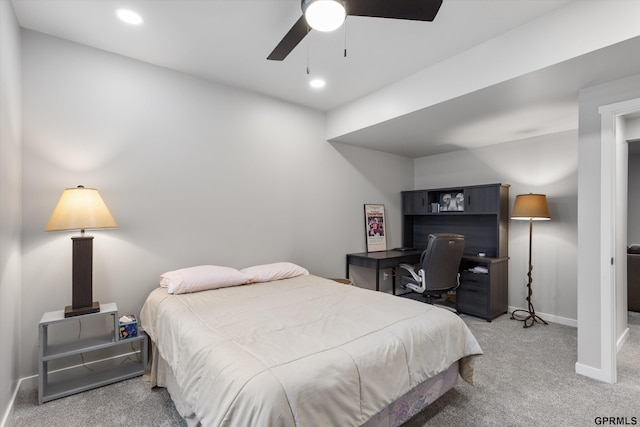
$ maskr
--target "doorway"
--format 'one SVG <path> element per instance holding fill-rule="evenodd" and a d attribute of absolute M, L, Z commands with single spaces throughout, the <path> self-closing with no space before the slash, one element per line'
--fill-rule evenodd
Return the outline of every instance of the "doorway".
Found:
<path fill-rule="evenodd" d="M 627 121 L 626 125 L 628 141 L 629 152 L 628 183 L 628 205 L 627 244 L 628 248 L 627 255 L 627 293 L 628 325 L 640 325 L 640 112 L 626 117 Z"/>
<path fill-rule="evenodd" d="M 626 278 L 627 224 L 628 144 L 626 136 L 626 116 L 640 112 L 640 98 L 630 100 L 600 107 L 601 121 L 601 200 L 600 211 L 601 215 L 600 230 L 602 238 L 600 255 L 602 278 L 600 285 L 601 305 L 601 357 L 602 379 L 611 383 L 617 382 L 617 353 L 628 337 L 626 294 Z"/>

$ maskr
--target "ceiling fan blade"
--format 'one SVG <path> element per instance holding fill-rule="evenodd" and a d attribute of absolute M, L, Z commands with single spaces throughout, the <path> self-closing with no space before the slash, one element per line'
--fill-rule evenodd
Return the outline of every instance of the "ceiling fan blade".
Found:
<path fill-rule="evenodd" d="M 443 0 L 346 0 L 347 15 L 371 17 L 390 18 L 409 20 L 428 21 L 433 21 L 441 6 Z"/>
<path fill-rule="evenodd" d="M 302 15 L 267 58 L 269 60 L 283 61 L 288 55 L 299 43 L 307 34 L 310 30 L 305 19 Z"/>

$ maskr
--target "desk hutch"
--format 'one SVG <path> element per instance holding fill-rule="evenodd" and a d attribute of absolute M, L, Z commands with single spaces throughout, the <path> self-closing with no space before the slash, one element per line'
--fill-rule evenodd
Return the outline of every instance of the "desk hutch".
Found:
<path fill-rule="evenodd" d="M 456 233 L 465 235 L 465 251 L 461 264 L 461 283 L 456 293 L 456 305 L 459 312 L 490 320 L 507 311 L 508 301 L 508 237 L 509 215 L 509 186 L 502 183 L 461 187 L 406 191 L 402 192 L 402 214 L 403 246 L 421 249 L 426 248 L 428 235 L 432 233 Z M 451 211 L 439 209 L 443 201 L 457 196 L 462 202 L 460 210 Z"/>

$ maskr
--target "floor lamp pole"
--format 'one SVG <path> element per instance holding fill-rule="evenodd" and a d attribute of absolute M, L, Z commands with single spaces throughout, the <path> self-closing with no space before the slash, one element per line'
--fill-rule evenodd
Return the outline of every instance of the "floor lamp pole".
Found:
<path fill-rule="evenodd" d="M 519 309 L 512 312 L 511 319 L 519 320 L 524 322 L 523 327 L 526 328 L 531 327 L 536 322 L 540 322 L 546 325 L 549 324 L 536 314 L 532 302 L 531 303 L 532 289 L 531 285 L 532 283 L 532 229 L 533 219 L 529 218 L 529 260 L 528 281 L 527 286 L 528 294 L 526 299 L 528 303 L 528 310 Z M 522 311 L 524 317 L 521 317 L 515 314 Z"/>

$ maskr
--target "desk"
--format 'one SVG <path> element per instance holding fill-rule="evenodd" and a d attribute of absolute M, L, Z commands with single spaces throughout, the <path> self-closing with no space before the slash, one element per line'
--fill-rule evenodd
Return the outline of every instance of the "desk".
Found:
<path fill-rule="evenodd" d="M 456 292 L 456 308 L 458 312 L 482 318 L 488 321 L 506 312 L 508 308 L 508 257 L 494 258 L 463 255 L 460 266 L 460 284 Z M 422 250 L 408 251 L 398 251 L 391 250 L 378 252 L 348 254 L 346 260 L 346 277 L 349 278 L 349 267 L 352 265 L 375 269 L 376 277 L 376 291 L 380 290 L 379 282 L 380 270 L 385 269 L 393 269 L 392 282 L 392 293 L 396 295 L 395 282 L 396 270 L 401 263 L 414 264 L 419 264 Z M 478 274 L 472 271 L 474 267 L 482 267 L 486 268 L 486 273 Z"/>
<path fill-rule="evenodd" d="M 401 263 L 416 264 L 420 262 L 420 257 L 423 250 L 404 251 L 392 250 L 360 253 L 346 255 L 346 277 L 349 278 L 349 269 L 350 265 L 359 266 L 369 268 L 374 268 L 376 273 L 376 291 L 380 291 L 379 278 L 381 269 L 393 269 L 394 273 L 392 276 L 392 291 L 395 296 L 395 270 Z"/>

